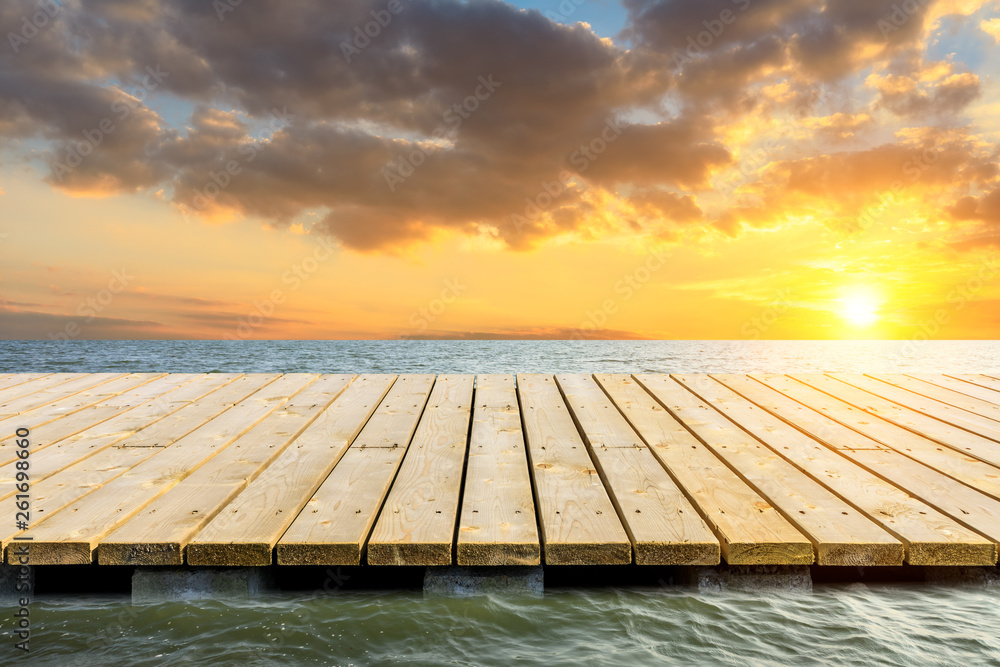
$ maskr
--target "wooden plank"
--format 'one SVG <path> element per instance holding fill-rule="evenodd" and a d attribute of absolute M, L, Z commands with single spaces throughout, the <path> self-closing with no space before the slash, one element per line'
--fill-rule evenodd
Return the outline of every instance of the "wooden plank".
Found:
<path fill-rule="evenodd" d="M 413 565 L 417 566 L 450 565 L 453 561 L 453 547 L 463 473 L 468 446 L 474 379 L 474 375 L 440 375 L 436 382 L 417 431 L 407 451 L 367 544 L 367 563 L 375 565 Z"/>
<path fill-rule="evenodd" d="M 979 374 L 951 374 L 947 377 L 951 377 L 981 387 L 988 388 L 1000 394 L 1000 379 L 994 378 L 987 375 Z"/>
<path fill-rule="evenodd" d="M 995 390 L 989 387 L 940 374 L 924 374 L 906 373 L 908 377 L 981 400 L 993 406 L 1000 407 L 1000 389 Z"/>
<path fill-rule="evenodd" d="M 914 393 L 971 413 L 994 420 L 996 428 L 1000 428 L 1000 405 L 938 386 L 928 382 L 901 374 L 867 374 L 872 378 Z"/>
<path fill-rule="evenodd" d="M 94 406 L 99 405 L 113 398 L 166 376 L 164 373 L 141 373 L 125 375 L 42 406 L 27 410 L 16 415 L 0 419 L 0 441 L 14 439 L 13 433 L 18 427 L 27 426 L 34 430 L 44 425 Z"/>
<path fill-rule="evenodd" d="M 835 379 L 898 405 L 899 409 L 893 410 L 891 420 L 905 427 L 910 428 L 897 418 L 903 415 L 918 412 L 925 417 L 949 424 L 995 441 L 1000 442 L 1000 430 L 994 420 L 959 409 L 860 374 L 846 373 L 828 374 Z M 878 415 L 890 420 L 890 412 L 884 409 Z M 925 425 L 929 423 L 925 419 L 920 422 Z"/>
<path fill-rule="evenodd" d="M 631 542 L 552 376 L 535 374 L 517 374 L 517 382 L 530 468 L 533 477 L 538 515 L 541 526 L 544 562 L 550 565 L 626 564 L 632 562 Z"/>
<path fill-rule="evenodd" d="M 41 374 L 36 378 L 0 390 L 0 404 L 19 399 L 71 381 L 75 381 L 91 374 L 83 373 L 55 373 L 51 374 Z"/>
<path fill-rule="evenodd" d="M 722 557 L 730 564 L 811 564 L 814 559 L 812 543 L 676 420 L 637 379 L 657 385 L 659 376 L 598 375 L 596 378 L 631 425 L 674 479 L 715 533 L 721 544 Z"/>
<path fill-rule="evenodd" d="M 146 401 L 142 387 L 133 395 L 138 405 L 122 404 L 119 415 L 88 427 L 89 416 L 79 414 L 48 424 L 31 433 L 37 444 L 32 463 L 32 479 L 36 482 L 55 474 L 68 467 L 115 445 L 125 447 L 148 446 L 163 446 L 170 441 L 165 433 L 151 445 L 142 445 L 128 438 L 142 430 L 241 377 L 237 374 L 216 374 L 187 381 L 172 389 L 167 385 L 151 388 L 160 395 Z M 16 475 L 16 459 L 14 441 L 0 443 L 0 484 L 13 480 Z M 155 434 L 156 429 L 145 432 L 139 442 Z M 180 421 L 189 420 L 190 411 L 177 416 Z M 155 428 L 161 428 L 166 424 L 158 424 Z"/>
<path fill-rule="evenodd" d="M 364 555 L 364 545 L 378 511 L 388 491 L 400 462 L 400 450 L 380 447 L 352 448 L 348 449 L 330 475 L 278 542 L 275 551 L 277 565 L 359 565 Z"/>
<path fill-rule="evenodd" d="M 368 421 L 396 379 L 395 375 L 362 375 L 252 482 L 189 542 L 186 554 L 188 565 L 264 566 L 272 564 L 274 547 L 284 532 L 323 482 Z"/>
<path fill-rule="evenodd" d="M 460 405 L 461 377 L 449 375 L 445 383 L 435 388 L 431 402 L 442 407 L 424 422 L 421 417 L 434 383 L 434 375 L 401 375 L 357 438 L 290 525 L 275 547 L 276 562 L 280 565 L 359 565 L 363 560 L 365 543 L 409 444 L 420 424 L 418 435 L 425 444 L 443 434 L 449 422 L 449 405 Z"/>
<path fill-rule="evenodd" d="M 0 391 L 25 384 L 53 374 L 49 373 L 17 373 L 15 374 L 10 374 L 0 379 Z"/>
<path fill-rule="evenodd" d="M 1000 541 L 1000 502 L 993 499 L 844 426 L 789 398 L 785 391 L 803 384 L 784 376 L 768 375 L 751 375 L 751 377 L 781 393 L 784 398 L 803 409 L 795 411 L 793 422 L 795 426 L 886 480 L 949 516 L 959 523 L 996 542 Z M 793 406 L 787 404 L 782 409 L 787 410 Z"/>
<path fill-rule="evenodd" d="M 697 390 L 702 397 L 749 433 L 902 541 L 906 547 L 906 562 L 912 565 L 983 565 L 991 563 L 996 558 L 992 543 L 907 493 L 820 443 L 779 416 L 786 408 L 791 418 L 798 409 L 806 410 L 772 389 L 742 375 L 721 374 L 711 376 L 721 384 L 714 390 L 708 385 L 699 384 Z"/>
<path fill-rule="evenodd" d="M 98 386 L 119 378 L 126 377 L 126 373 L 97 373 L 93 374 L 73 374 L 77 377 L 52 387 L 46 388 L 0 402 L 0 420 L 19 415 L 81 392 Z"/>
<path fill-rule="evenodd" d="M 36 523 L 64 508 L 153 456 L 262 387 L 265 381 L 257 377 L 247 378 L 234 374 L 204 376 L 153 402 L 164 413 L 170 413 L 167 421 L 154 422 L 153 426 L 142 428 L 147 422 L 139 421 L 139 425 L 121 432 L 111 432 L 105 440 L 99 440 L 99 451 L 64 469 L 60 474 L 46 475 L 42 481 L 36 481 L 48 471 L 61 465 L 50 463 L 59 456 L 51 450 L 33 463 L 32 508 Z M 5 547 L 17 532 L 11 528 L 0 531 L 0 541 Z M 105 444 L 109 440 L 119 440 L 123 446 L 117 447 Z M 88 440 L 82 440 L 69 446 L 87 445 Z M 167 401 L 167 395 L 184 394 Z M 193 399 L 200 399 L 196 404 L 192 404 Z"/>
<path fill-rule="evenodd" d="M 746 482 L 813 542 L 818 565 L 860 566 L 901 565 L 904 558 L 904 549 L 901 542 L 823 486 L 745 432 L 702 398 L 720 384 L 705 375 L 674 375 L 677 387 L 661 382 L 659 397 L 672 414 Z"/>
<path fill-rule="evenodd" d="M 316 375 L 294 374 L 282 376 L 267 374 L 246 377 L 265 383 L 261 389 L 161 451 L 53 515 L 45 519 L 31 531 L 32 541 L 27 543 L 27 550 L 33 564 L 85 564 L 93 561 L 97 545 L 104 537 L 212 458 L 307 385 L 316 379 Z"/>
<path fill-rule="evenodd" d="M 184 551 L 189 540 L 251 482 L 324 410 L 342 393 L 356 376 L 350 375 L 324 375 L 304 389 L 196 471 L 101 541 L 98 547 L 98 563 L 112 565 L 183 565 Z"/>
<path fill-rule="evenodd" d="M 34 421 L 25 422 L 31 430 L 34 448 L 36 453 L 86 429 L 93 427 L 193 380 L 198 375 L 167 374 L 106 399 L 68 415 L 40 424 Z M 7 435 L 0 432 L 0 466 L 16 460 L 16 446 L 14 434 Z"/>
<path fill-rule="evenodd" d="M 457 541 L 456 559 L 459 566 L 508 566 L 540 564 L 541 553 L 529 470 L 513 375 L 479 375 L 476 380 L 475 405 L 464 484 L 464 489 Z"/>
<path fill-rule="evenodd" d="M 633 546 L 636 565 L 714 565 L 721 562 L 720 544 L 715 534 L 642 440 L 590 375 L 556 375 L 556 380 Z"/>
<path fill-rule="evenodd" d="M 797 374 L 790 377 L 835 399 L 834 408 L 840 405 L 837 415 L 823 411 L 828 415 L 886 445 L 913 457 L 929 465 L 943 456 L 946 468 L 932 465 L 951 475 L 949 462 L 959 466 L 957 479 L 962 479 L 962 462 L 968 462 L 972 467 L 966 470 L 974 478 L 995 479 L 999 471 L 992 466 L 1000 466 L 1000 446 L 993 441 L 903 407 L 830 377 L 816 374 Z M 852 413 L 841 406 L 850 405 L 858 409 Z M 984 468 L 980 462 L 992 465 Z"/>

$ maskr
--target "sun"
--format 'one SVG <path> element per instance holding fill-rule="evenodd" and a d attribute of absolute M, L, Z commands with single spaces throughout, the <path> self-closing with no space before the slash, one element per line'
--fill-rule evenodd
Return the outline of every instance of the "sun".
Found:
<path fill-rule="evenodd" d="M 854 288 L 845 293 L 840 300 L 839 314 L 851 325 L 859 327 L 868 327 L 876 323 L 879 318 L 879 312 L 882 302 L 876 295 L 866 288 Z"/>

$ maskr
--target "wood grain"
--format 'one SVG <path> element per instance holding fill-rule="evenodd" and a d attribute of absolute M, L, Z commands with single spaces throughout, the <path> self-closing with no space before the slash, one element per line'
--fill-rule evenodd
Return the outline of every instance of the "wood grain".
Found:
<path fill-rule="evenodd" d="M 972 413 L 864 375 L 851 373 L 834 373 L 829 376 L 894 403 L 908 410 L 918 412 L 927 417 L 950 424 L 996 441 L 1000 443 L 1000 429 L 996 421 L 984 416 Z"/>
<path fill-rule="evenodd" d="M 759 375 L 753 374 L 751 378 L 757 380 L 757 385 L 774 390 L 769 394 L 744 386 L 737 390 L 765 409 L 786 421 L 822 444 L 948 517 L 994 543 L 992 551 L 977 555 L 981 563 L 996 559 L 996 542 L 989 533 L 994 532 L 996 519 L 990 518 L 988 508 L 981 506 L 981 502 L 994 503 L 991 499 L 906 457 L 875 441 L 845 427 L 783 394 L 781 388 L 785 382 L 794 383 L 793 379 L 782 376 Z M 939 492 L 946 489 L 958 494 L 954 499 Z M 975 553 L 967 550 L 964 557 L 975 560 Z M 729 386 L 733 387 L 728 378 L 721 378 Z M 932 481 L 932 488 L 925 484 Z"/>
<path fill-rule="evenodd" d="M 721 550 L 718 538 L 642 440 L 590 375 L 556 375 L 556 380 L 633 545 L 636 565 L 715 565 L 721 561 Z"/>
<path fill-rule="evenodd" d="M 743 375 L 721 374 L 711 376 L 725 385 L 727 391 L 714 396 L 713 405 L 728 414 L 746 430 L 898 538 L 907 546 L 906 562 L 913 565 L 987 565 L 996 560 L 996 546 L 985 538 L 963 526 L 941 512 L 839 453 L 844 445 L 831 446 L 830 442 L 846 441 L 849 430 L 831 421 L 828 429 L 822 424 L 814 424 L 811 432 L 824 435 L 831 441 L 824 444 L 796 426 L 799 414 L 808 414 L 808 409 L 766 386 Z M 858 441 L 853 451 L 868 451 Z"/>
<path fill-rule="evenodd" d="M 250 484 L 200 531 L 190 540 L 185 558 L 190 565 L 264 566 L 273 563 L 273 549 L 282 535 L 326 478 L 364 427 L 396 380 L 396 375 L 374 375 L 362 375 Z"/>
<path fill-rule="evenodd" d="M 367 545 L 367 563 L 375 565 L 412 565 L 416 566 L 449 565 L 453 563 L 453 549 L 464 465 L 466 459 L 475 375 L 440 375 L 437 380 L 416 432 L 403 460 Z"/>
<path fill-rule="evenodd" d="M 551 565 L 625 564 L 633 561 L 631 543 L 613 504 L 552 376 L 533 374 L 517 374 L 517 384 L 531 472 L 533 476 L 538 516 L 541 527 L 544 563 Z"/>
<path fill-rule="evenodd" d="M 667 376 L 646 375 L 633 377 L 625 375 L 596 375 L 598 380 L 629 422 L 692 502 L 720 540 L 723 558 L 730 564 L 810 564 L 815 560 L 812 543 L 759 494 L 741 479 L 670 414 L 656 395 L 657 386 L 663 382 L 676 383 Z"/>
<path fill-rule="evenodd" d="M 907 373 L 906 376 L 938 387 L 974 398 L 991 406 L 995 406 L 991 411 L 990 416 L 996 418 L 996 408 L 1000 408 L 1000 390 L 995 390 L 989 387 L 940 374 L 927 374 Z M 974 412 L 982 414 L 977 408 Z"/>
<path fill-rule="evenodd" d="M 295 374 L 282 376 L 265 374 L 246 376 L 235 381 L 233 386 L 246 380 L 248 387 L 257 384 L 258 390 L 166 448 L 43 521 L 31 530 L 33 540 L 27 545 L 32 564 L 76 564 L 92 562 L 97 545 L 103 538 L 154 500 L 172 488 L 315 379 L 315 375 Z"/>
<path fill-rule="evenodd" d="M 800 381 L 783 383 L 783 393 L 797 401 L 846 426 L 900 453 L 966 484 L 996 499 L 1000 499 L 1000 468 L 990 463 L 967 455 L 959 448 L 964 444 L 979 437 L 966 433 L 957 441 L 960 447 L 947 446 L 877 417 L 862 409 L 822 391 L 807 382 L 808 377 L 790 376 Z M 981 451 L 988 459 L 1000 462 L 1000 447 L 996 447 L 988 440 L 982 439 L 976 450 Z M 846 386 L 847 391 L 863 392 Z M 949 426 L 938 422 L 944 429 Z"/>
<path fill-rule="evenodd" d="M 475 403 L 457 542 L 456 563 L 466 566 L 503 566 L 538 565 L 541 561 L 541 551 L 530 475 L 514 380 L 512 375 L 479 375 L 476 380 Z"/>
<path fill-rule="evenodd" d="M 368 423 L 327 478 L 315 492 L 278 542 L 274 553 L 278 565 L 357 565 L 362 562 L 366 541 L 412 438 L 420 423 L 422 441 L 427 442 L 447 432 L 452 423 L 449 407 L 461 405 L 461 377 L 449 376 L 435 391 L 434 402 L 444 407 L 424 421 L 420 420 L 435 382 L 434 375 L 401 375 Z"/>
<path fill-rule="evenodd" d="M 670 390 L 668 409 L 740 476 L 774 506 L 794 525 L 814 543 L 818 565 L 858 566 L 901 565 L 904 558 L 904 549 L 901 542 L 806 474 L 744 431 L 722 413 L 714 409 L 711 399 L 723 387 L 706 375 L 674 375 L 680 387 Z"/>
<path fill-rule="evenodd" d="M 95 373 L 93 374 L 67 374 L 72 377 L 67 381 L 58 383 L 57 385 L 6 399 L 0 399 L 0 418 L 6 423 L 11 417 L 15 417 L 91 389 L 98 387 L 114 380 L 126 377 L 125 373 Z"/>
<path fill-rule="evenodd" d="M 241 491 L 250 483 L 324 410 L 341 394 L 356 377 L 352 375 L 324 375 L 308 386 L 172 489 L 101 541 L 98 547 L 98 563 L 112 565 L 183 565 L 184 551 L 189 540 Z"/>

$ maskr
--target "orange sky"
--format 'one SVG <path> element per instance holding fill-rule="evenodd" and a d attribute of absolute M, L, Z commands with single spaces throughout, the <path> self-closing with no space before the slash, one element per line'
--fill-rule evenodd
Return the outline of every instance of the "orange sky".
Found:
<path fill-rule="evenodd" d="M 179 2 L 108 3 L 101 28 L 72 2 L 39 34 L 0 57 L 0 338 L 395 338 L 399 337 L 800 338 L 999 338 L 1000 319 L 1000 2 L 930 1 L 914 16 L 892 18 L 892 2 L 801 3 L 790 0 L 683 2 L 630 1 L 618 8 L 619 28 L 579 23 L 501 3 L 413 2 L 348 62 L 341 45 L 376 2 L 353 2 L 335 10 L 299 0 L 279 9 L 247 6 L 228 16 L 184 16 Z M 82 137 L 122 114 L 78 165 L 63 169 Z M 18 31 L 27 1 L 0 8 L 0 32 Z M 733 19 L 698 52 L 684 51 L 720 16 Z M 89 35 L 80 44 L 65 37 L 70 29 Z"/>

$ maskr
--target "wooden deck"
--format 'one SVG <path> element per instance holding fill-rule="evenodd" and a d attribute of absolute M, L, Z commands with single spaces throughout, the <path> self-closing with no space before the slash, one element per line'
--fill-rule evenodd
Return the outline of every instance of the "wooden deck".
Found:
<path fill-rule="evenodd" d="M 995 565 L 1000 541 L 1000 375 L 541 375 L 97 374 L 0 374 L 0 498 L 10 509 L 0 540 L 9 564 L 26 547 L 30 564 L 258 566 L 271 565 L 601 565 L 813 564 L 834 566 Z M 19 531 L 14 522 L 15 502 L 23 499 L 24 468 L 16 437 L 18 429 L 29 429 L 30 527 Z"/>

